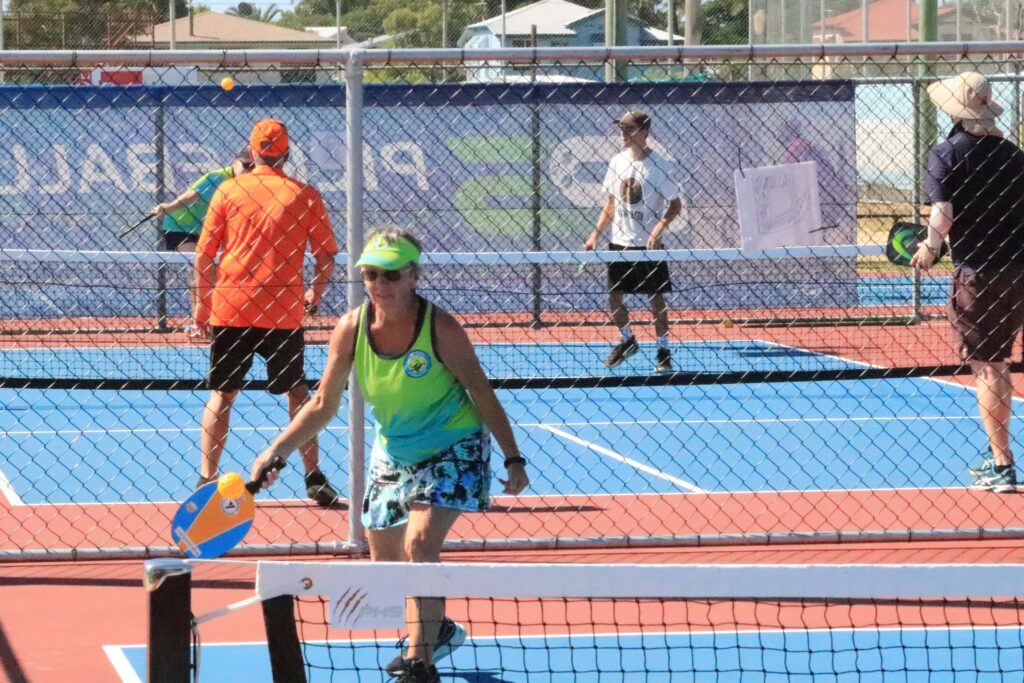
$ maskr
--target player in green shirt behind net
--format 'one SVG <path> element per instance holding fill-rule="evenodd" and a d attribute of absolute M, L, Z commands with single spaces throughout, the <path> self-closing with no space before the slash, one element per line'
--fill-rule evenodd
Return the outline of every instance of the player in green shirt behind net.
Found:
<path fill-rule="evenodd" d="M 192 184 L 187 190 L 170 202 L 157 204 L 151 212 L 156 216 L 163 219 L 160 230 L 161 238 L 161 248 L 166 251 L 173 251 L 190 253 L 194 252 L 200 236 L 209 204 L 221 183 L 227 179 L 240 176 L 254 167 L 248 147 L 244 147 L 229 166 L 209 171 Z M 194 282 L 189 285 L 190 317 L 194 314 L 196 304 L 196 288 Z M 190 325 L 187 329 L 191 332 L 194 328 Z"/>

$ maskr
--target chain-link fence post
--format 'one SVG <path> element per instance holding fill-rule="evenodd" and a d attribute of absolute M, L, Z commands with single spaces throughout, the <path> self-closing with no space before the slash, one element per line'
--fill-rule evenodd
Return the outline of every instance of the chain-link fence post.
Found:
<path fill-rule="evenodd" d="M 532 248 L 536 251 L 542 251 L 541 192 L 541 121 L 537 94 L 535 89 L 532 94 L 530 106 L 531 126 L 531 204 Z M 540 264 L 532 267 L 533 321 L 534 327 L 541 327 L 543 303 L 542 296 L 543 276 Z M 536 26 L 532 26 L 531 45 L 537 47 Z M 536 84 L 536 66 L 531 71 L 531 82 Z"/>
<path fill-rule="evenodd" d="M 927 172 L 927 155 L 937 138 L 936 108 L 932 103 L 927 92 L 927 84 L 934 76 L 932 63 L 926 58 L 921 58 L 917 68 L 917 79 L 914 86 L 915 98 L 915 156 L 914 213 L 919 214 L 922 203 L 921 186 Z M 937 40 L 937 9 L 936 0 L 922 0 L 921 11 L 920 41 L 925 42 L 933 42 Z M 915 267 L 912 301 L 912 316 L 915 321 L 921 319 L 922 277 L 921 270 Z M 915 221 L 920 218 L 915 214 Z"/>
<path fill-rule="evenodd" d="M 165 108 L 161 97 L 154 114 L 154 125 L 155 129 L 154 144 L 156 160 L 156 203 L 163 203 L 166 199 L 166 147 L 165 124 Z M 157 326 L 160 331 L 165 332 L 169 331 L 167 308 L 167 272 L 166 265 L 160 264 L 157 269 L 157 298 L 156 302 L 157 316 Z M 160 234 L 160 218 L 156 220 L 158 239 Z"/>
<path fill-rule="evenodd" d="M 359 274 L 355 264 L 362 250 L 364 241 L 363 189 L 363 51 L 355 50 L 350 55 L 345 67 L 346 117 L 347 183 L 346 187 L 347 227 L 347 306 L 353 308 L 362 302 L 364 295 Z M 360 512 L 365 485 L 365 464 L 364 450 L 365 406 L 359 390 L 355 369 L 353 367 L 349 380 L 349 462 L 350 472 L 349 495 L 349 526 L 348 543 L 353 546 L 365 546 L 365 530 L 362 524 Z"/>

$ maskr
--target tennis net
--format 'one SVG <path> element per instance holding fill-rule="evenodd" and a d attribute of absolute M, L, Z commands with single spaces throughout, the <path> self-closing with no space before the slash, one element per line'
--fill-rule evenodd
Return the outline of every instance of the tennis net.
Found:
<path fill-rule="evenodd" d="M 447 615 L 458 624 L 453 641 L 466 640 L 437 662 L 441 680 L 508 681 L 895 681 L 1019 681 L 1024 675 L 1024 567 L 1017 565 L 628 565 L 462 564 L 418 565 L 370 563 L 261 562 L 256 565 L 255 598 L 193 618 L 188 597 L 193 565 L 181 560 L 151 560 L 145 566 L 151 606 L 148 679 L 156 683 L 184 683 L 194 671 L 201 680 L 222 680 L 227 666 L 238 680 L 268 680 L 281 681 L 387 681 L 386 667 L 400 651 L 396 644 L 404 632 L 405 596 L 445 597 Z M 208 642 L 193 650 L 193 632 L 202 633 L 205 623 L 254 602 L 262 603 L 270 663 L 261 645 L 221 645 Z"/>
<path fill-rule="evenodd" d="M 964 371 L 946 338 L 947 324 L 936 320 L 948 285 L 942 274 L 924 283 L 915 282 L 910 270 L 863 273 L 865 263 L 876 263 L 880 246 L 831 245 L 748 253 L 737 249 L 697 249 L 656 252 L 668 262 L 674 288 L 665 298 L 671 325 L 674 372 L 654 379 L 646 353 L 610 372 L 603 363 L 614 330 L 607 312 L 607 263 L 652 259 L 651 252 L 515 252 L 426 254 L 420 291 L 471 327 L 484 368 L 496 386 L 506 388 L 552 388 L 877 378 L 958 374 Z M 4 332 L 0 337 L 0 386 L 28 388 L 201 389 L 208 369 L 208 350 L 182 334 L 188 321 L 192 255 L 172 253 L 8 250 L 0 250 L 0 291 L 11 294 L 0 311 Z M 326 338 L 338 316 L 348 308 L 344 268 L 338 267 L 317 317 L 308 319 L 307 375 L 317 379 L 326 361 Z M 651 316 L 645 296 L 628 300 L 638 331 Z M 262 388 L 263 371 L 258 362 L 250 376 L 249 388 Z"/>

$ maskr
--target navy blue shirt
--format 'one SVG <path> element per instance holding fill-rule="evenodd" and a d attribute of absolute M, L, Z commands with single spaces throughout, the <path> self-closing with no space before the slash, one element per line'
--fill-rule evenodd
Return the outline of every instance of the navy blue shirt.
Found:
<path fill-rule="evenodd" d="M 929 202 L 950 201 L 953 207 L 953 225 L 949 237 L 953 263 L 967 265 L 977 270 L 1000 268 L 1011 263 L 1024 264 L 1024 152 L 1011 142 L 997 136 L 975 136 L 955 127 L 948 139 L 934 146 L 929 152 L 924 189 Z"/>

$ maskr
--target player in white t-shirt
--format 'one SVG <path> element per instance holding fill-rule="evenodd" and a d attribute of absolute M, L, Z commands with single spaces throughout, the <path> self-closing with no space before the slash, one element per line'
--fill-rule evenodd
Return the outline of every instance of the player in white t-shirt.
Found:
<path fill-rule="evenodd" d="M 651 123 L 650 115 L 633 109 L 615 121 L 621 133 L 623 149 L 611 159 L 603 185 L 606 199 L 594 230 L 583 245 L 584 250 L 595 250 L 601 234 L 611 225 L 610 250 L 662 249 L 661 236 L 682 208 L 678 189 L 671 164 L 647 146 Z M 608 267 L 609 307 L 615 325 L 619 328 L 620 340 L 605 361 L 607 368 L 615 367 L 637 352 L 639 347 L 630 327 L 629 312 L 624 303 L 624 293 L 647 293 L 653 315 L 658 347 L 655 373 L 672 372 L 671 354 L 668 338 L 669 326 L 664 294 L 672 290 L 667 264 L 663 262 L 612 262 Z"/>

